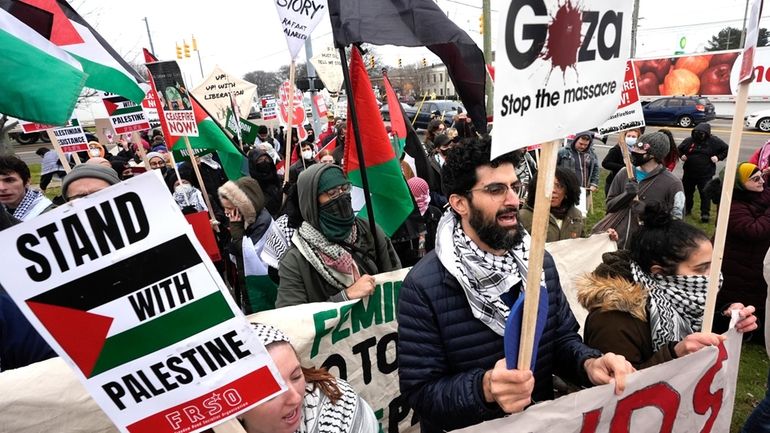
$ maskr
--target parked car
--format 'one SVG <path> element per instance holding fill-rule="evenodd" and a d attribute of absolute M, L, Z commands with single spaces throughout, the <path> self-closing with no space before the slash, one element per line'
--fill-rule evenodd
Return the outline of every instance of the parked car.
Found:
<path fill-rule="evenodd" d="M 461 102 L 449 100 L 426 100 L 421 107 L 419 102 L 413 107 L 405 105 L 404 110 L 409 120 L 412 121 L 416 115 L 417 119 L 413 122 L 415 129 L 426 129 L 432 115 L 437 112 L 443 115 L 444 123 L 449 127 L 452 123 L 455 115 L 466 111 Z M 390 115 L 386 105 L 380 109 L 383 120 L 390 120 Z"/>
<path fill-rule="evenodd" d="M 745 122 L 745 126 L 749 128 L 754 128 L 764 132 L 770 132 L 770 110 L 761 110 L 750 114 L 744 118 Z"/>
<path fill-rule="evenodd" d="M 673 125 L 685 128 L 693 127 L 697 124 L 710 121 L 716 118 L 714 105 L 707 98 L 699 96 L 672 96 L 658 99 L 647 104 L 642 108 L 646 124 L 660 124 Z"/>

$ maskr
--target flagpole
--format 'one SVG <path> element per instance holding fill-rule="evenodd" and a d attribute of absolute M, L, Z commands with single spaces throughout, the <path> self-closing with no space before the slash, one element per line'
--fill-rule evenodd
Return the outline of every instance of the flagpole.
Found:
<path fill-rule="evenodd" d="M 284 183 L 288 183 L 289 179 L 289 174 L 291 163 L 291 143 L 294 102 L 294 96 L 295 62 L 293 58 L 290 65 L 289 82 L 289 93 L 287 96 L 288 105 L 287 114 L 287 124 L 284 167 Z"/>
<path fill-rule="evenodd" d="M 380 248 L 377 235 L 375 218 L 370 191 L 364 154 L 357 114 L 355 102 L 353 95 L 349 68 L 344 47 L 339 47 L 340 56 L 341 60 L 347 96 L 350 121 L 352 119 L 353 132 L 356 143 L 356 149 L 359 162 L 359 166 L 367 211 L 370 231 L 375 243 L 375 250 L 377 262 L 380 263 L 380 259 L 379 254 Z M 358 46 L 352 46 L 352 49 L 358 49 Z"/>
<path fill-rule="evenodd" d="M 203 197 L 208 208 L 209 215 L 212 221 L 216 221 L 216 217 L 214 213 L 206 187 L 204 183 L 192 148 L 188 136 L 183 136 L 190 161 L 198 181 Z M 219 232 L 218 226 L 214 226 L 214 231 Z M 181 177 L 178 178 L 181 184 Z M 176 175 L 178 176 L 178 170 Z M 173 159 L 173 152 L 172 157 Z"/>

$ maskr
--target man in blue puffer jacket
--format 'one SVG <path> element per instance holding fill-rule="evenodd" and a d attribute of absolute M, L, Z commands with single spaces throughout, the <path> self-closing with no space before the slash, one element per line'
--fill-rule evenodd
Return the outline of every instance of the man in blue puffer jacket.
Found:
<path fill-rule="evenodd" d="M 529 236 L 519 225 L 517 220 L 519 183 L 515 174 L 516 158 L 511 152 L 490 162 L 491 139 L 486 137 L 468 142 L 450 151 L 442 171 L 442 185 L 451 207 L 439 224 L 435 250 L 422 259 L 410 272 L 401 287 L 398 309 L 399 337 L 398 349 L 401 393 L 417 414 L 423 433 L 457 429 L 520 411 L 531 403 L 553 398 L 552 373 L 583 385 L 602 384 L 615 380 L 617 393 L 623 391 L 625 374 L 633 372 L 633 367 L 621 356 L 601 353 L 584 345 L 577 332 L 579 327 L 561 290 L 557 272 L 551 257 L 546 254 L 540 288 L 548 292 L 548 312 L 546 326 L 537 348 L 537 361 L 534 371 L 508 370 L 505 365 L 502 337 L 510 308 L 526 285 L 526 272 L 529 254 Z"/>

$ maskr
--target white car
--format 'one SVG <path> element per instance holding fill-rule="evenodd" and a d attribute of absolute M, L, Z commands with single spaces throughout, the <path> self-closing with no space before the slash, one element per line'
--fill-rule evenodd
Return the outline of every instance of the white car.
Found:
<path fill-rule="evenodd" d="M 745 117 L 745 126 L 749 128 L 754 128 L 764 132 L 770 132 L 770 110 L 763 110 L 752 113 Z"/>

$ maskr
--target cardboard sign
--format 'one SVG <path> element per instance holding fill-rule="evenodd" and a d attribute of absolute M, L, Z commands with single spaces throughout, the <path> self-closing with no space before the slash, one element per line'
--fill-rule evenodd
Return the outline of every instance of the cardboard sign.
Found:
<path fill-rule="evenodd" d="M 328 113 L 325 101 L 322 95 L 318 94 L 313 97 L 313 102 L 315 106 L 318 117 L 322 119 L 327 117 Z"/>
<path fill-rule="evenodd" d="M 747 10 L 749 14 L 747 21 L 747 29 L 740 70 L 739 73 L 739 82 L 742 83 L 748 81 L 752 78 L 755 51 L 757 47 L 759 34 L 759 22 L 763 3 L 762 0 L 751 0 L 747 6 Z"/>
<path fill-rule="evenodd" d="M 239 127 L 240 129 L 240 136 L 244 144 L 254 144 L 257 136 L 258 126 L 244 119 L 240 118 L 236 125 L 236 117 L 231 110 L 227 110 L 227 115 L 225 124 L 225 128 L 231 133 L 236 135 Z"/>
<path fill-rule="evenodd" d="M 625 79 L 623 83 L 621 95 L 617 110 L 604 124 L 598 127 L 598 134 L 604 135 L 634 128 L 641 128 L 645 126 L 645 121 L 642 107 L 637 88 L 637 83 L 633 66 L 630 60 L 626 64 Z"/>
<path fill-rule="evenodd" d="M 38 132 L 57 127 L 54 125 L 49 125 L 32 122 L 25 121 L 23 120 L 19 120 L 19 125 L 22 129 L 24 133 L 29 133 Z"/>
<path fill-rule="evenodd" d="M 81 126 L 76 118 L 72 118 L 66 126 L 53 129 L 53 133 L 61 147 L 62 152 L 67 153 L 72 152 L 89 151 L 88 141 Z"/>
<path fill-rule="evenodd" d="M 334 93 L 339 93 L 344 80 L 343 81 L 342 63 L 338 52 L 333 46 L 329 46 L 311 58 L 310 61 L 316 70 L 317 75 L 323 82 L 328 91 Z"/>
<path fill-rule="evenodd" d="M 155 100 L 155 91 L 151 88 L 147 93 L 146 97 L 142 102 L 142 106 L 146 117 L 150 124 L 151 128 L 157 128 L 161 127 L 159 115 L 157 107 Z"/>
<path fill-rule="evenodd" d="M 220 123 L 224 123 L 227 113 L 227 108 L 231 106 L 230 99 L 230 95 L 234 96 L 241 113 L 249 113 L 254 95 L 257 89 L 256 85 L 229 74 L 222 70 L 219 66 L 215 66 L 215 68 L 205 81 L 193 90 L 192 93 L 200 104 Z"/>
<path fill-rule="evenodd" d="M 166 123 L 169 136 L 199 136 L 198 128 L 190 99 L 178 64 L 174 61 L 159 62 L 148 63 L 147 67 L 152 77 L 153 88 L 156 92 L 160 101 L 160 107 L 157 107 L 161 115 L 161 120 Z"/>
<path fill-rule="evenodd" d="M 278 118 L 277 109 L 277 102 L 275 98 L 266 99 L 265 104 L 262 109 L 262 120 L 272 120 Z"/>
<path fill-rule="evenodd" d="M 288 121 L 288 113 L 291 108 L 292 112 L 292 127 L 296 128 L 299 140 L 304 141 L 307 137 L 307 132 L 303 126 L 306 116 L 303 101 L 303 93 L 295 87 L 293 99 L 289 97 L 290 87 L 290 82 L 284 81 L 279 88 L 279 100 L 278 104 L 280 120 L 283 125 L 287 125 Z"/>
<path fill-rule="evenodd" d="M 568 395 L 557 400 L 537 404 L 520 413 L 455 431 L 459 433 L 508 433 L 521 432 L 584 433 L 617 432 L 652 433 L 726 432 L 730 431 L 742 337 L 732 328 L 727 334 L 727 340 L 718 347 L 708 347 L 687 356 L 636 372 L 627 378 L 625 392 L 619 396 L 614 394 L 614 384 L 599 386 Z"/>
<path fill-rule="evenodd" d="M 527 146 L 561 138 L 576 131 L 587 130 L 603 123 L 616 110 L 622 87 L 625 64 L 630 52 L 632 3 L 619 0 L 586 0 L 582 1 L 534 0 L 528 2 L 512 1 L 500 14 L 498 38 L 499 47 L 495 69 L 500 71 L 495 80 L 494 105 L 495 135 L 508 138 L 492 142 L 492 157 Z"/>
<path fill-rule="evenodd" d="M 159 173 L 153 172 L 120 183 L 1 232 L 0 243 L 16 247 L 5 250 L 4 261 L 14 272 L 0 272 L 0 283 L 43 337 L 69 365 L 97 403 L 123 433 L 197 432 L 253 407 L 285 389 L 276 367 L 232 300 L 222 280 L 170 195 Z"/>
<path fill-rule="evenodd" d="M 104 94 L 102 101 L 103 101 L 115 133 L 122 134 L 150 129 L 150 124 L 144 114 L 143 106 L 137 104 L 122 96 L 111 94 Z"/>
<path fill-rule="evenodd" d="M 290 53 L 292 59 L 295 59 L 300 50 L 304 46 L 305 41 L 309 39 L 312 32 L 325 15 L 327 10 L 327 0 L 273 0 L 277 10 Z"/>

